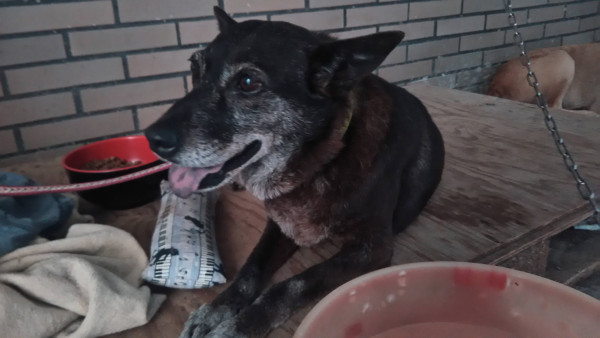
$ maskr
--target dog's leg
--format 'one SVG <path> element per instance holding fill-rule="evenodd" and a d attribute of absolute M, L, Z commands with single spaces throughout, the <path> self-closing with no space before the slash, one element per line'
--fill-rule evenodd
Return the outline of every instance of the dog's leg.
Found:
<path fill-rule="evenodd" d="M 266 335 L 269 331 L 282 323 L 293 314 L 295 310 L 307 304 L 351 279 L 366 273 L 389 265 L 393 252 L 392 245 L 391 224 L 388 225 L 389 233 L 384 236 L 380 233 L 363 238 L 361 240 L 344 245 L 341 251 L 331 258 L 306 270 L 298 275 L 276 284 L 259 297 L 251 306 L 245 308 L 234 318 L 222 323 L 207 335 L 207 337 L 260 337 Z"/>
<path fill-rule="evenodd" d="M 401 188 L 393 215 L 393 233 L 396 234 L 403 230 L 417 218 L 424 208 L 440 182 L 444 164 L 444 147 L 442 137 L 438 130 L 433 128 L 428 130 L 427 134 L 423 133 L 424 141 L 415 160 L 415 164 L 407 167 L 402 174 Z"/>
<path fill-rule="evenodd" d="M 563 73 L 564 77 L 556 80 L 555 86 L 552 90 L 547 93 L 549 99 L 547 103 L 548 107 L 555 108 L 563 108 L 563 101 L 572 83 L 574 76 L 574 69 L 572 74 L 564 74 Z"/>
<path fill-rule="evenodd" d="M 185 325 L 181 337 L 202 337 L 222 322 L 232 318 L 242 309 L 253 302 L 274 272 L 296 251 L 297 245 L 283 234 L 277 224 L 269 220 L 261 238 L 246 262 L 237 275 L 231 285 L 212 302 L 204 305 L 192 312 Z"/>
<path fill-rule="evenodd" d="M 538 74 L 538 78 L 541 85 L 541 91 L 547 99 L 548 106 L 552 108 L 562 108 L 564 99 L 571 86 L 575 76 L 575 62 L 571 56 L 564 50 L 556 50 L 543 57 L 533 59 L 532 64 L 533 70 Z M 534 97 L 534 103 L 536 102 Z"/>

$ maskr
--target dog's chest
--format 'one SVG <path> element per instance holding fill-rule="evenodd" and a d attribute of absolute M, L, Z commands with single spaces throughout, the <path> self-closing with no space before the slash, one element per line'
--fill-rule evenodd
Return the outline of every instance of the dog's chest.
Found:
<path fill-rule="evenodd" d="M 314 216 L 315 212 L 318 212 L 318 201 L 307 201 L 301 204 L 291 203 L 288 201 L 277 199 L 278 200 L 265 201 L 267 212 L 270 218 L 277 223 L 284 234 L 295 241 L 294 242 L 300 246 L 310 246 L 318 243 L 327 238 L 329 234 L 329 222 L 316 220 Z"/>

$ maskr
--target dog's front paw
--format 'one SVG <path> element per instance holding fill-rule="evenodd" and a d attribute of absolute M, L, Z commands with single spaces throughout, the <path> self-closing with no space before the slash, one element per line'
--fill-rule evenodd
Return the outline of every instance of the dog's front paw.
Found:
<path fill-rule="evenodd" d="M 223 322 L 220 324 L 206 335 L 205 338 L 242 338 L 251 337 L 248 335 L 238 331 L 237 328 L 235 317 L 234 318 Z"/>
<path fill-rule="evenodd" d="M 230 320 L 236 314 L 228 306 L 220 306 L 214 307 L 210 304 L 205 304 L 193 311 L 186 322 L 183 331 L 180 336 L 180 338 L 198 338 L 207 336 L 213 329 L 218 327 L 222 323 Z"/>

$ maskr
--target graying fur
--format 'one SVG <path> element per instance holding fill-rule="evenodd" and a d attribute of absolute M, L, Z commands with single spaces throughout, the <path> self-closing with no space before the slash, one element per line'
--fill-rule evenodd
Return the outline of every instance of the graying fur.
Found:
<path fill-rule="evenodd" d="M 197 337 L 201 337 L 204 332 L 209 330 L 226 321 L 234 317 L 234 312 L 226 306 L 220 306 L 216 308 L 209 304 L 205 304 L 193 311 L 186 322 L 183 330 L 179 338 Z"/>
<path fill-rule="evenodd" d="M 303 141 L 289 136 L 298 130 L 310 130 L 310 123 L 300 118 L 301 114 L 295 112 L 298 108 L 288 101 L 269 91 L 264 91 L 260 100 L 235 96 L 224 89 L 235 75 L 240 72 L 251 72 L 258 75 L 262 81 L 268 81 L 265 74 L 255 65 L 248 63 L 226 64 L 219 78 L 219 87 L 212 91 L 209 98 L 203 102 L 203 109 L 214 109 L 221 94 L 228 103 L 229 111 L 223 114 L 231 114 L 236 129 L 229 144 L 224 144 L 207 136 L 203 127 L 207 124 L 205 119 L 209 117 L 200 110 L 192 115 L 191 120 L 183 132 L 185 141 L 175 160 L 182 166 L 207 168 L 222 164 L 237 154 L 253 141 L 260 140 L 262 144 L 260 151 L 251 159 L 239 168 L 230 172 L 222 183 L 206 190 L 216 189 L 234 180 L 244 186 L 257 197 L 262 200 L 274 198 L 292 189 L 294 187 L 282 184 L 276 179 L 286 166 L 292 155 L 292 149 L 296 149 Z M 197 57 L 198 61 L 203 62 L 203 58 Z"/>

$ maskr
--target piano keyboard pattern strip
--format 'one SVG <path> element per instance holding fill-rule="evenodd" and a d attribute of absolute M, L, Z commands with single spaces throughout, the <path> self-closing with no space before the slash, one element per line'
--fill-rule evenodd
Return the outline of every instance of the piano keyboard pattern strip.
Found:
<path fill-rule="evenodd" d="M 213 285 L 213 280 L 215 261 L 215 247 L 213 241 L 210 239 L 214 239 L 214 214 L 215 210 L 216 194 L 206 194 L 202 201 L 203 204 L 201 210 L 205 210 L 204 215 L 198 215 L 201 219 L 204 225 L 205 235 L 200 237 L 202 241 L 201 246 L 202 250 L 201 255 L 200 275 L 196 282 L 196 287 L 203 285 Z"/>
<path fill-rule="evenodd" d="M 159 214 L 159 218 L 158 222 L 159 226 L 158 237 L 158 241 L 153 241 L 153 243 L 157 243 L 157 247 L 153 247 L 151 257 L 155 257 L 160 249 L 165 247 L 167 243 L 171 243 L 171 225 L 173 222 L 175 203 L 174 195 L 168 193 L 164 195 Z M 171 255 L 165 255 L 155 262 L 155 267 L 153 279 L 153 283 L 160 284 L 165 284 L 168 276 L 171 264 Z"/>

